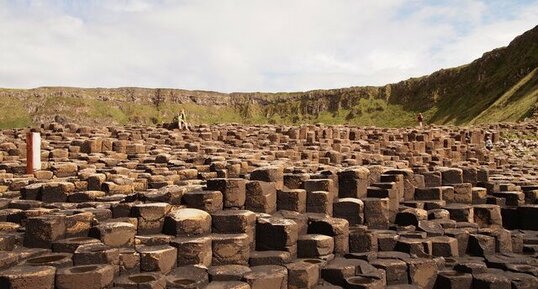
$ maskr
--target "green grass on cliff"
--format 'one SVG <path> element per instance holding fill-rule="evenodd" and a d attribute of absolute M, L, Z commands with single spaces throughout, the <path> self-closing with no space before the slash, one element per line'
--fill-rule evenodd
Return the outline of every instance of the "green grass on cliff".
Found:
<path fill-rule="evenodd" d="M 51 96 L 39 99 L 27 99 L 27 102 L 37 103 L 33 116 L 37 119 L 51 119 L 56 115 L 62 115 L 73 121 L 89 125 L 108 125 L 113 124 L 122 125 L 130 123 L 136 123 L 149 125 L 172 121 L 175 115 L 182 109 L 186 111 L 189 121 L 194 124 L 235 123 L 264 124 L 269 123 L 282 124 L 316 123 L 362 125 L 374 125 L 388 127 L 396 127 L 414 125 L 415 121 L 415 113 L 405 111 L 401 106 L 389 104 L 382 100 L 364 99 L 351 109 L 341 109 L 336 112 L 329 112 L 325 111 L 315 116 L 301 114 L 298 110 L 292 111 L 283 110 L 278 113 L 268 115 L 267 111 L 257 105 L 247 104 L 235 107 L 223 107 L 205 106 L 194 104 L 168 104 L 157 107 L 151 104 L 130 103 L 77 98 L 62 96 Z M 32 120 L 24 101 L 17 99 L 4 100 L 0 98 L 0 128 L 26 127 L 32 125 Z"/>
<path fill-rule="evenodd" d="M 316 114 L 312 112 L 308 102 L 297 100 L 271 104 L 264 107 L 247 102 L 233 106 L 207 106 L 190 103 L 186 104 L 167 103 L 158 107 L 153 104 L 102 100 L 61 96 L 46 96 L 23 99 L 0 97 L 0 128 L 10 128 L 31 126 L 33 117 L 36 121 L 51 120 L 56 115 L 62 115 L 75 122 L 88 125 L 122 125 L 131 123 L 136 124 L 152 125 L 171 121 L 178 112 L 184 109 L 188 116 L 188 121 L 194 124 L 236 123 L 257 124 L 264 124 L 268 123 L 289 125 L 307 123 L 344 124 L 363 126 L 398 127 L 415 126 L 417 112 L 398 104 L 391 104 L 382 99 L 374 98 L 361 98 L 352 108 L 340 108 L 334 111 L 322 110 Z M 538 69 L 535 69 L 500 97 L 484 111 L 467 122 L 478 123 L 485 123 L 499 121 L 516 121 L 527 116 L 530 107 L 535 106 L 538 101 Z M 450 119 L 467 119 L 469 111 L 465 103 L 457 103 L 445 120 L 438 120 L 440 110 L 447 110 L 442 102 L 423 113 L 427 123 L 432 119 L 438 122 L 454 123 Z"/>
<path fill-rule="evenodd" d="M 244 104 L 233 107 L 204 106 L 190 103 L 186 104 L 168 103 L 157 108 L 154 104 L 144 104 L 128 102 L 106 101 L 94 99 L 86 99 L 63 96 L 50 96 L 43 98 L 29 99 L 25 101 L 37 104 L 33 116 L 38 120 L 51 120 L 56 115 L 62 115 L 75 122 L 88 125 L 123 125 L 131 123 L 149 125 L 170 122 L 182 108 L 187 112 L 189 122 L 195 124 L 237 123 L 256 124 L 285 124 L 289 125 L 305 123 L 345 124 L 363 126 L 400 127 L 416 125 L 416 112 L 406 111 L 401 105 L 389 104 L 380 99 L 361 99 L 358 104 L 349 109 L 341 109 L 335 112 L 323 111 L 316 115 L 303 114 L 299 103 L 292 104 L 287 107 L 278 107 L 270 111 L 254 104 Z M 0 109 L 0 128 L 26 127 L 32 125 L 32 120 L 24 101 L 16 99 L 8 101 L 3 100 Z M 431 110 L 425 114 L 426 120 L 435 112 Z"/>
<path fill-rule="evenodd" d="M 22 89 L 0 89 L 0 128 L 24 127 L 53 119 L 55 115 L 61 115 L 77 123 L 89 125 L 156 124 L 171 121 L 182 108 L 187 112 L 189 122 L 196 124 L 206 123 L 289 124 L 316 123 L 390 127 L 416 126 L 416 113 L 422 112 L 427 123 L 464 125 L 508 121 L 519 121 L 538 113 L 538 26 L 513 40 L 507 47 L 487 52 L 480 58 L 466 65 L 437 71 L 428 76 L 419 77 L 380 87 L 372 86 L 284 93 L 236 93 L 226 94 L 214 92 L 173 89 L 122 88 L 110 89 L 99 88 L 89 89 L 62 87 L 46 87 L 26 90 Z M 164 102 L 156 102 L 155 97 L 164 97 Z M 222 100 L 230 102 L 227 106 Z M 179 101 L 188 101 L 181 105 Z"/>
<path fill-rule="evenodd" d="M 435 104 L 437 111 L 432 120 L 438 123 L 462 125 L 472 123 L 481 123 L 522 120 L 532 112 L 537 102 L 538 78 L 537 68 L 538 64 L 538 25 L 527 37 L 526 41 L 516 43 L 512 45 L 486 53 L 487 57 L 483 57 L 466 66 L 452 76 L 451 81 L 442 84 L 448 92 Z"/>
<path fill-rule="evenodd" d="M 18 99 L 7 97 L 0 97 L 0 129 L 25 127 L 31 125 L 32 119 L 30 115 L 24 107 L 23 102 Z"/>
<path fill-rule="evenodd" d="M 372 98 L 363 98 L 358 101 L 358 104 L 349 109 L 339 109 L 335 111 L 323 111 L 316 115 L 312 115 L 303 112 L 308 109 L 301 107 L 301 102 L 292 102 L 287 105 L 279 105 L 270 109 L 269 113 L 269 122 L 273 123 L 286 124 L 316 123 L 333 124 L 345 124 L 363 126 L 400 127 L 412 126 L 416 125 L 416 111 L 406 111 L 402 105 L 392 104 L 387 103 L 385 100 Z M 424 114 L 426 118 L 430 117 L 436 111 L 432 110 Z"/>
<path fill-rule="evenodd" d="M 0 129 L 32 126 L 33 122 L 28 110 L 33 109 L 32 115 L 37 120 L 52 120 L 57 114 L 75 122 L 88 125 L 122 125 L 130 123 L 135 123 L 149 125 L 172 121 L 175 115 L 183 108 L 186 112 L 190 122 L 197 124 L 204 123 L 212 124 L 217 123 L 246 122 L 263 123 L 263 119 L 256 115 L 246 119 L 236 109 L 229 107 L 212 107 L 193 104 L 167 104 L 158 108 L 151 104 L 145 104 L 76 98 L 64 96 L 51 96 L 43 98 L 31 98 L 24 101 L 14 98 L 4 99 L 0 96 Z M 28 107 L 27 103 L 32 103 L 33 107 Z"/>
<path fill-rule="evenodd" d="M 406 111 L 399 105 L 385 104 L 383 109 L 372 111 L 366 111 L 356 115 L 353 108 L 352 110 L 346 109 L 342 109 L 334 113 L 328 112 L 321 112 L 318 117 L 305 121 L 309 123 L 340 124 L 345 124 L 363 126 L 395 127 L 401 127 L 412 126 L 416 124 L 416 117 L 415 113 Z"/>
<path fill-rule="evenodd" d="M 497 121 L 514 121 L 522 119 L 528 116 L 529 109 L 534 107 L 538 102 L 538 68 L 535 68 L 515 85 L 508 90 L 489 107 L 472 120 L 471 123 L 485 123 Z"/>

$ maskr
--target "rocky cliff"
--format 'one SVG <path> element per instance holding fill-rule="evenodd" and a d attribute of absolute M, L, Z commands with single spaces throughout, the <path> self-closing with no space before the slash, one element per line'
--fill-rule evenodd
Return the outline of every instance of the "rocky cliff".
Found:
<path fill-rule="evenodd" d="M 379 87 L 357 87 L 284 93 L 222 93 L 210 91 L 195 91 L 162 88 L 156 89 L 130 87 L 120 88 L 95 88 L 43 87 L 32 89 L 0 89 L 1 110 L 8 113 L 0 118 L 0 126 L 4 127 L 25 125 L 50 119 L 56 115 L 63 115 L 81 123 L 155 123 L 170 120 L 179 108 L 186 109 L 194 122 L 217 122 L 226 121 L 256 123 L 277 122 L 317 122 L 388 125 L 401 126 L 412 124 L 417 112 L 423 112 L 428 122 L 461 124 L 497 121 L 517 121 L 533 115 L 538 111 L 538 26 L 514 39 L 508 46 L 491 51 L 469 64 L 454 68 L 440 70 L 429 75 Z"/>

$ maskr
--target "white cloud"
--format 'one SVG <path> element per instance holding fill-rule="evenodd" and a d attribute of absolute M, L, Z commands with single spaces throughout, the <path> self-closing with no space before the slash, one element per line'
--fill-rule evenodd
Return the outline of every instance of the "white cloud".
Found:
<path fill-rule="evenodd" d="M 533 27 L 538 10 L 538 0 L 508 8 L 493 1 L 456 0 L 433 4 L 425 0 L 381 0 L 377 1 L 327 0 L 265 1 L 261 0 L 151 1 L 138 0 L 38 1 L 0 1 L 0 87 L 32 87 L 50 85 L 117 87 L 127 86 L 169 87 L 226 91 L 281 91 L 344 87 L 356 85 L 380 85 L 430 73 L 440 68 L 460 65 L 471 61 L 486 51 L 506 44 L 517 35 Z"/>

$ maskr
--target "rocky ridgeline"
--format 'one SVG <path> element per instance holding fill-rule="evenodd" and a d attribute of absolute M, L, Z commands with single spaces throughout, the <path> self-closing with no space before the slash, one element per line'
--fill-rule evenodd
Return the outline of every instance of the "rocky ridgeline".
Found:
<path fill-rule="evenodd" d="M 388 129 L 314 125 L 297 127 L 220 125 L 195 127 L 189 132 L 151 127 L 111 127 L 101 128 L 53 123 L 41 125 L 43 168 L 31 175 L 25 174 L 25 129 L 3 130 L 0 139 L 0 288 L 18 289 L 183 288 L 250 288 L 254 289 L 315 288 L 422 288 L 427 289 L 538 288 L 538 162 L 535 154 L 520 154 L 521 150 L 536 149 L 536 142 L 499 139 L 505 130 L 536 133 L 538 124 L 500 125 L 480 128 L 434 127 L 423 129 Z M 483 148 L 486 130 L 491 133 L 497 147 L 491 152 Z"/>
<path fill-rule="evenodd" d="M 243 92 L 223 93 L 208 91 L 160 88 L 153 89 L 132 87 L 110 88 L 43 87 L 31 89 L 0 89 L 0 100 L 7 102 L 18 102 L 7 108 L 16 108 L 19 114 L 26 114 L 33 123 L 50 120 L 50 116 L 55 114 L 64 115 L 72 112 L 76 123 L 108 123 L 111 117 L 117 123 L 154 123 L 151 117 L 137 112 L 152 106 L 159 108 L 174 105 L 182 105 L 193 108 L 191 114 L 217 113 L 219 108 L 232 108 L 238 120 L 247 123 L 273 123 L 278 120 L 287 120 L 289 123 L 317 119 L 323 114 L 332 115 L 345 114 L 347 119 L 334 118 L 332 124 L 358 120 L 362 123 L 372 123 L 404 126 L 412 122 L 417 111 L 425 113 L 428 123 L 453 124 L 486 123 L 523 120 L 538 115 L 535 92 L 538 81 L 538 25 L 512 40 L 508 46 L 492 50 L 467 65 L 439 70 L 429 75 L 380 86 L 357 86 L 345 88 L 312 90 L 301 92 Z M 373 116 L 372 121 L 360 120 L 363 109 L 372 105 L 371 111 L 382 111 L 387 105 L 400 112 Z M 115 118 L 102 112 L 102 107 L 112 107 L 120 111 L 125 118 Z M 20 119 L 11 126 L 31 124 Z M 172 116 L 158 114 L 158 118 L 165 117 L 168 122 Z M 4 121 L 9 118 L 9 111 L 0 111 L 4 113 Z M 136 109 L 125 109 L 138 104 Z"/>

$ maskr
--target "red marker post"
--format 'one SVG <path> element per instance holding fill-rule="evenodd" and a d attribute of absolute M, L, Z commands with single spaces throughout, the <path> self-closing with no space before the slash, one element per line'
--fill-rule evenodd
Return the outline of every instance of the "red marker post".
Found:
<path fill-rule="evenodd" d="M 26 136 L 27 163 L 26 170 L 26 174 L 32 174 L 36 171 L 41 169 L 41 137 L 39 132 L 29 132 Z"/>

